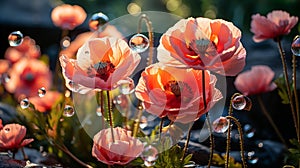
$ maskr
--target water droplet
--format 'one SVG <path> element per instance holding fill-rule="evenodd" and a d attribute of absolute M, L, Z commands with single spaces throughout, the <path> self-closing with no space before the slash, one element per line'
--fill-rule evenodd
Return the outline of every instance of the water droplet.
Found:
<path fill-rule="evenodd" d="M 229 120 L 225 117 L 220 117 L 214 121 L 212 125 L 214 132 L 219 133 L 223 133 L 227 131 L 229 127 Z"/>
<path fill-rule="evenodd" d="M 15 31 L 11 33 L 10 34 L 8 37 L 9 45 L 13 47 L 18 46 L 23 42 L 23 34 L 19 31 Z"/>
<path fill-rule="evenodd" d="M 144 116 L 143 115 L 140 119 L 140 124 L 139 125 L 141 129 L 145 129 L 143 128 L 147 127 L 148 123 L 147 118 Z"/>
<path fill-rule="evenodd" d="M 9 133 L 10 132 L 10 128 L 6 127 L 4 130 L 5 133 Z"/>
<path fill-rule="evenodd" d="M 3 83 L 8 83 L 10 81 L 10 77 L 7 73 L 3 73 L 1 76 L 1 79 L 0 84 Z"/>
<path fill-rule="evenodd" d="M 96 110 L 96 112 L 97 116 L 101 117 L 102 115 L 102 110 L 101 106 L 98 106 Z"/>
<path fill-rule="evenodd" d="M 79 91 L 78 90 L 78 86 L 79 88 L 78 84 L 74 83 L 76 82 L 70 81 L 68 82 L 70 83 L 68 83 L 70 87 L 71 90 L 75 92 Z"/>
<path fill-rule="evenodd" d="M 122 102 L 123 96 L 121 95 L 116 96 L 113 100 L 113 103 L 116 105 L 120 105 Z"/>
<path fill-rule="evenodd" d="M 89 21 L 89 27 L 91 31 L 97 31 L 97 30 L 101 32 L 102 31 L 106 28 L 106 24 L 109 20 L 109 19 L 106 15 L 101 12 L 97 13 L 96 13 L 92 15 Z"/>
<path fill-rule="evenodd" d="M 195 168 L 196 166 L 195 162 L 193 161 L 188 161 L 190 162 L 185 165 L 184 164 L 184 168 Z"/>
<path fill-rule="evenodd" d="M 43 87 L 41 87 L 38 91 L 38 96 L 40 97 L 44 97 L 46 93 L 46 89 Z"/>
<path fill-rule="evenodd" d="M 258 161 L 259 160 L 258 157 L 255 156 L 255 152 L 253 151 L 247 153 L 248 158 L 248 162 L 251 164 L 256 164 Z"/>
<path fill-rule="evenodd" d="M 246 125 L 245 124 L 243 128 L 245 136 L 248 138 L 252 138 L 255 134 L 255 130 L 251 125 L 247 124 Z"/>
<path fill-rule="evenodd" d="M 62 38 L 60 42 L 62 42 L 60 44 L 62 49 L 64 49 L 68 47 L 69 47 L 70 43 L 71 45 L 71 41 L 70 37 L 66 36 Z"/>
<path fill-rule="evenodd" d="M 153 166 L 158 157 L 157 154 L 158 156 L 158 150 L 154 147 L 151 145 L 149 145 L 145 147 L 143 153 L 142 151 L 141 157 L 144 161 L 144 165 L 147 167 Z"/>
<path fill-rule="evenodd" d="M 232 101 L 232 107 L 237 110 L 245 110 L 250 111 L 252 106 L 252 104 L 251 99 L 246 96 L 242 95 L 238 95 L 234 97 Z"/>
<path fill-rule="evenodd" d="M 298 34 L 294 39 L 292 43 L 291 48 L 292 53 L 296 56 L 300 56 L 300 37 Z"/>
<path fill-rule="evenodd" d="M 21 100 L 20 103 L 20 107 L 23 109 L 25 109 L 29 107 L 30 103 L 28 99 L 26 98 L 25 98 Z"/>
<path fill-rule="evenodd" d="M 63 111 L 63 116 L 68 117 L 70 117 L 74 115 L 75 113 L 74 108 L 73 107 L 69 105 L 65 105 L 64 112 Z"/>
<path fill-rule="evenodd" d="M 145 35 L 141 34 L 137 34 L 133 36 L 132 36 L 130 40 L 129 41 L 129 45 L 132 50 L 138 53 L 139 53 L 143 52 L 147 50 L 149 46 L 149 40 Z"/>
<path fill-rule="evenodd" d="M 130 82 L 126 83 L 128 82 L 124 83 L 122 83 L 119 87 L 120 92 L 123 94 L 127 95 L 133 93 L 135 89 L 134 87 L 134 83 Z"/>
<path fill-rule="evenodd" d="M 263 142 L 259 142 L 258 145 L 259 148 L 262 148 L 264 146 Z"/>

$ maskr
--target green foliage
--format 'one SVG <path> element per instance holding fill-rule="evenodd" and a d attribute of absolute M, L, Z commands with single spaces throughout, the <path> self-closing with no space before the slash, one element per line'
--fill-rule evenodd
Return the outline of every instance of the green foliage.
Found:
<path fill-rule="evenodd" d="M 274 81 L 276 84 L 278 89 L 278 93 L 282 100 L 282 103 L 285 104 L 289 104 L 289 99 L 286 87 L 285 80 L 282 74 L 281 76 L 280 76 Z"/>
<path fill-rule="evenodd" d="M 214 153 L 213 156 L 213 160 L 212 162 L 214 165 L 223 166 L 225 165 L 225 156 L 226 155 L 222 156 L 218 154 Z M 242 165 L 240 163 L 236 162 L 235 162 L 234 158 L 230 157 L 229 158 L 229 168 L 242 168 Z"/>
<path fill-rule="evenodd" d="M 290 143 L 295 147 L 293 148 L 289 148 L 288 150 L 289 152 L 285 159 L 285 162 L 293 165 L 296 167 L 300 166 L 299 165 L 300 159 L 300 143 L 295 139 L 290 139 Z"/>

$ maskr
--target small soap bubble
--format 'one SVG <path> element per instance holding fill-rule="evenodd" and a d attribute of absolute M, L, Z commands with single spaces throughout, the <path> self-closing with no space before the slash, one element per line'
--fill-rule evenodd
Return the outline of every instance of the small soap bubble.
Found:
<path fill-rule="evenodd" d="M 229 120 L 225 117 L 220 117 L 214 121 L 212 125 L 214 132 L 219 133 L 224 133 L 228 130 L 229 126 Z"/>
<path fill-rule="evenodd" d="M 127 82 L 129 83 L 122 83 L 119 87 L 120 92 L 123 94 L 127 95 L 133 93 L 135 89 L 134 86 L 135 85 L 131 82 Z"/>
<path fill-rule="evenodd" d="M 43 87 L 41 87 L 38 91 L 38 96 L 40 97 L 44 97 L 46 93 L 46 89 Z"/>
<path fill-rule="evenodd" d="M 71 41 L 70 37 L 66 36 L 61 39 L 61 43 L 60 44 L 62 49 L 65 49 L 70 46 L 71 42 Z"/>
<path fill-rule="evenodd" d="M 147 50 L 150 44 L 149 41 L 148 37 L 144 36 L 146 35 L 140 34 L 135 34 L 134 37 L 133 35 L 129 41 L 129 47 L 134 51 L 138 53 L 139 53 L 143 52 Z"/>
<path fill-rule="evenodd" d="M 300 56 L 300 37 L 298 34 L 294 39 L 292 43 L 291 48 L 292 53 L 296 56 Z"/>
<path fill-rule="evenodd" d="M 64 112 L 63 111 L 63 116 L 68 117 L 72 117 L 75 113 L 75 111 L 73 107 L 69 105 L 65 105 Z"/>
<path fill-rule="evenodd" d="M 15 31 L 11 33 L 10 34 L 8 37 L 9 45 L 13 47 L 21 45 L 21 44 L 23 41 L 23 34 L 19 31 Z"/>
<path fill-rule="evenodd" d="M 109 20 L 108 16 L 107 16 L 101 12 L 97 13 L 96 13 L 92 15 L 89 21 L 89 27 L 91 31 L 102 31 L 106 28 L 105 26 L 106 24 Z"/>
<path fill-rule="evenodd" d="M 141 157 L 144 161 L 144 165 L 147 167 L 153 166 L 158 157 L 158 150 L 154 147 L 151 145 L 149 145 L 145 147 L 143 153 L 142 151 Z"/>
<path fill-rule="evenodd" d="M 232 100 L 232 107 L 237 110 L 245 110 L 250 111 L 252 106 L 252 102 L 251 99 L 246 96 L 242 95 L 239 95 L 235 96 Z"/>
<path fill-rule="evenodd" d="M 246 125 L 245 124 L 243 128 L 245 136 L 248 138 L 252 138 L 255 134 L 255 130 L 251 125 L 247 124 Z"/>
<path fill-rule="evenodd" d="M 26 98 L 25 98 L 21 100 L 20 103 L 20 107 L 23 109 L 25 109 L 29 107 L 30 103 L 28 99 Z"/>

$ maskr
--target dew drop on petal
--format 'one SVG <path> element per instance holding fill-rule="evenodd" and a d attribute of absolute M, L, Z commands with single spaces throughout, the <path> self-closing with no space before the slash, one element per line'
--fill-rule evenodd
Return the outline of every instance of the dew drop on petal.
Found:
<path fill-rule="evenodd" d="M 300 37 L 298 34 L 294 39 L 292 43 L 291 48 L 292 53 L 296 56 L 300 56 Z"/>
<path fill-rule="evenodd" d="M 91 31 L 97 31 L 97 30 L 101 32 L 102 31 L 106 28 L 105 25 L 109 20 L 108 16 L 107 16 L 101 12 L 97 13 L 96 13 L 92 15 L 89 21 L 89 27 Z"/>
<path fill-rule="evenodd" d="M 119 89 L 121 93 L 127 95 L 133 93 L 135 89 L 134 86 L 134 84 L 130 82 L 126 83 L 124 83 L 119 86 Z"/>
<path fill-rule="evenodd" d="M 23 34 L 19 31 L 15 31 L 11 33 L 10 34 L 8 37 L 9 45 L 13 47 L 18 46 L 23 42 Z"/>
<path fill-rule="evenodd" d="M 140 53 L 146 51 L 148 48 L 150 43 L 149 42 L 149 38 L 142 34 L 136 34 L 130 38 L 129 43 L 130 48 L 134 51 L 138 53 Z"/>
<path fill-rule="evenodd" d="M 141 153 L 141 157 L 144 161 L 144 165 L 147 167 L 153 166 L 158 157 L 158 150 L 154 147 L 151 145 L 149 145 L 145 147 L 143 152 Z"/>
<path fill-rule="evenodd" d="M 75 112 L 73 107 L 69 105 L 65 105 L 64 111 L 63 112 L 63 116 L 68 117 L 72 117 L 75 113 Z"/>
<path fill-rule="evenodd" d="M 28 99 L 26 98 L 25 98 L 21 100 L 20 103 L 20 107 L 23 109 L 25 109 L 29 107 L 30 103 Z"/>
<path fill-rule="evenodd" d="M 145 129 L 143 128 L 147 127 L 148 124 L 147 117 L 143 116 L 140 118 L 140 124 L 139 125 L 141 129 Z"/>
<path fill-rule="evenodd" d="M 235 96 L 232 100 L 232 107 L 237 110 L 245 110 L 250 111 L 252 106 L 252 102 L 251 99 L 246 96 L 242 95 L 239 95 Z"/>
<path fill-rule="evenodd" d="M 224 133 L 228 130 L 229 126 L 229 120 L 225 117 L 220 117 L 214 121 L 212 125 L 214 132 L 219 133 Z"/>
<path fill-rule="evenodd" d="M 245 125 L 244 125 L 243 129 L 244 133 L 247 138 L 252 138 L 255 134 L 255 130 L 251 125 L 247 124 Z"/>
<path fill-rule="evenodd" d="M 101 106 L 98 106 L 96 110 L 96 112 L 97 116 L 101 117 L 102 115 L 102 110 Z"/>
<path fill-rule="evenodd" d="M 46 89 L 43 87 L 41 87 L 38 91 L 38 96 L 40 97 L 44 97 L 46 93 Z"/>
<path fill-rule="evenodd" d="M 9 133 L 10 132 L 10 128 L 6 127 L 4 130 L 5 133 Z"/>

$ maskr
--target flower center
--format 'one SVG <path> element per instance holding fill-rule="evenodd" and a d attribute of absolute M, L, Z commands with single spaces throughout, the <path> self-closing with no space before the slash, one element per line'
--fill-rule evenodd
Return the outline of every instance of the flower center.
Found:
<path fill-rule="evenodd" d="M 286 27 L 289 23 L 290 22 L 286 19 L 287 20 L 280 20 L 279 22 L 279 26 L 282 27 Z"/>
<path fill-rule="evenodd" d="M 194 44 L 192 43 L 190 47 L 189 45 L 189 49 L 195 52 L 198 56 L 202 57 L 203 56 L 205 57 L 214 56 L 218 53 L 217 52 L 216 44 L 218 41 L 217 37 L 214 37 L 213 41 L 206 39 L 202 38 L 204 39 L 195 40 Z"/>
<path fill-rule="evenodd" d="M 193 93 L 190 87 L 187 83 L 180 81 L 179 81 L 172 80 L 168 82 L 164 87 L 164 88 L 166 91 L 170 91 L 177 97 L 188 98 L 188 97 L 191 98 L 193 94 Z"/>
<path fill-rule="evenodd" d="M 25 78 L 24 79 L 28 82 L 29 82 L 33 81 L 35 77 L 33 73 L 29 72 L 25 74 Z"/>
<path fill-rule="evenodd" d="M 109 78 L 110 74 L 114 72 L 115 71 L 115 67 L 110 61 L 106 61 L 104 62 L 99 62 L 95 64 L 89 68 L 88 67 L 88 72 L 87 72 L 90 77 L 95 77 L 95 76 L 100 78 L 104 80 L 105 82 Z"/>

